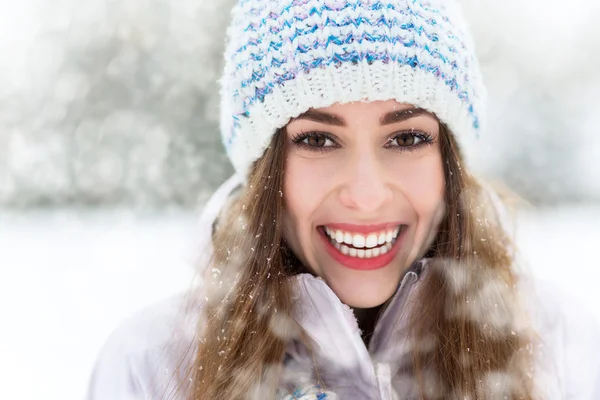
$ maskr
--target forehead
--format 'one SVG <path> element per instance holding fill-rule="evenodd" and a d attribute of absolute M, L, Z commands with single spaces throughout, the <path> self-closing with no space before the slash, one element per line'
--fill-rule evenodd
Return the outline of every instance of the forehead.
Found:
<path fill-rule="evenodd" d="M 364 101 L 344 103 L 343 104 L 337 103 L 327 107 L 310 109 L 290 121 L 308 120 L 342 127 L 347 126 L 371 124 L 384 125 L 388 125 L 408 120 L 418 119 L 430 123 L 437 123 L 437 119 L 433 114 L 422 108 L 417 108 L 412 105 L 407 103 L 403 103 L 393 100 L 385 101 Z"/>

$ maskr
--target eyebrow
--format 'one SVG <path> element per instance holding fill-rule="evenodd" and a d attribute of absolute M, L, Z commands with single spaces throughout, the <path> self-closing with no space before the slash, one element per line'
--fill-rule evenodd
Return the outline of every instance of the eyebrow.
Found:
<path fill-rule="evenodd" d="M 347 125 L 344 119 L 336 115 L 313 109 L 309 109 L 309 110 L 301 114 L 297 117 L 292 119 L 295 120 L 305 119 L 311 121 L 335 126 L 344 127 Z M 409 108 L 401 110 L 392 111 L 380 117 L 380 125 L 388 125 L 398 123 L 424 114 L 431 115 L 429 112 L 421 108 Z"/>
<path fill-rule="evenodd" d="M 344 127 L 347 125 L 344 119 L 338 116 L 313 109 L 309 109 L 309 110 L 301 114 L 297 117 L 292 119 L 295 120 L 304 119 L 320 123 L 337 126 Z"/>
<path fill-rule="evenodd" d="M 421 115 L 432 115 L 424 109 L 420 108 L 409 108 L 390 112 L 380 118 L 380 125 L 388 125 L 401 122 Z"/>

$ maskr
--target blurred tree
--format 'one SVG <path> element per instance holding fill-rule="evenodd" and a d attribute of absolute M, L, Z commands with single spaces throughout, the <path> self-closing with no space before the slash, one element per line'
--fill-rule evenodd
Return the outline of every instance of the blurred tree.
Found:
<path fill-rule="evenodd" d="M 7 132 L 0 146 L 0 157 L 4 152 L 0 189 L 0 204 L 22 206 L 64 203 L 93 204 L 131 204 L 152 206 L 168 203 L 191 205 L 204 201 L 213 189 L 231 173 L 232 169 L 226 159 L 218 133 L 218 80 L 222 67 L 222 46 L 231 1 L 202 4 L 183 2 L 176 5 L 166 1 L 138 2 L 128 0 L 124 2 L 111 2 L 97 18 L 104 22 L 97 24 L 70 23 L 65 30 L 42 32 L 36 43 L 37 50 L 45 46 L 62 49 L 55 68 L 41 69 L 42 79 L 23 88 L 18 96 L 0 98 L 0 105 L 11 103 L 13 107 L 3 107 L 0 113 L 0 129 Z M 25 96 L 36 92 L 38 99 Z M 76 15 L 76 7 L 66 10 Z"/>
<path fill-rule="evenodd" d="M 173 204 L 189 206 L 204 202 L 213 190 L 233 171 L 222 148 L 218 131 L 219 100 L 218 81 L 223 65 L 224 36 L 234 0 L 207 1 L 129 0 L 66 0 L 45 2 L 26 0 L 0 5 L 0 111 L 0 205 L 15 207 L 50 205 L 127 205 L 151 207 Z M 489 93 L 489 128 L 476 143 L 465 143 L 469 161 L 479 173 L 492 180 L 502 180 L 527 199 L 546 204 L 564 201 L 600 200 L 600 163 L 595 161 L 600 151 L 598 90 L 600 81 L 595 68 L 600 62 L 600 37 L 595 19 L 600 13 L 599 4 L 576 0 L 565 15 L 558 0 L 503 0 L 461 0 L 472 28 Z"/>

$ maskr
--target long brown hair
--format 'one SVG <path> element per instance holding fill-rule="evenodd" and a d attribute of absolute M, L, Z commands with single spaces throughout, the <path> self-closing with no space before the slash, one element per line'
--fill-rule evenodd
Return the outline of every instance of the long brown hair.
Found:
<path fill-rule="evenodd" d="M 421 399 L 447 398 L 532 398 L 531 372 L 530 335 L 518 326 L 521 310 L 515 289 L 516 277 L 512 267 L 509 239 L 500 225 L 486 190 L 465 170 L 457 143 L 445 125 L 440 124 L 440 142 L 445 174 L 447 211 L 433 244 L 426 255 L 435 259 L 427 269 L 415 300 L 420 305 L 410 318 L 410 334 L 413 344 L 428 338 L 429 346 L 414 346 L 411 361 Z M 196 354 L 178 389 L 187 400 L 221 399 L 274 398 L 288 341 L 303 336 L 291 318 L 293 292 L 289 277 L 299 266 L 298 261 L 285 245 L 281 227 L 284 204 L 282 189 L 285 160 L 285 127 L 276 133 L 264 155 L 253 165 L 246 188 L 227 214 L 213 238 L 214 253 L 203 290 L 207 298 L 198 332 Z M 274 329 L 273 319 L 279 320 Z"/>
<path fill-rule="evenodd" d="M 422 397 L 450 399 L 478 398 L 533 399 L 533 361 L 531 354 L 534 333 L 527 328 L 527 317 L 521 305 L 516 287 L 517 279 L 514 269 L 513 246 L 503 226 L 494 201 L 499 202 L 499 198 L 493 199 L 493 193 L 485 189 L 464 167 L 460 150 L 452 134 L 441 124 L 441 151 L 445 166 L 446 198 L 447 212 L 428 255 L 435 260 L 428 265 L 427 274 L 416 298 L 419 303 L 418 312 L 412 313 L 410 326 L 413 343 L 426 342 L 426 346 L 413 346 L 413 365 Z"/>

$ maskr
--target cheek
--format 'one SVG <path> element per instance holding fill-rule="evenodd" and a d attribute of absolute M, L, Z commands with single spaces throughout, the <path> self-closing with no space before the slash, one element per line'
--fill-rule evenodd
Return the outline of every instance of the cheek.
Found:
<path fill-rule="evenodd" d="M 331 188 L 335 171 L 339 170 L 339 157 L 309 158 L 304 157 L 293 149 L 288 151 L 284 173 L 284 188 L 287 201 L 297 203 L 301 201 L 307 203 L 306 208 L 319 201 L 323 194 L 328 192 Z"/>
<path fill-rule="evenodd" d="M 433 149 L 425 155 L 409 159 L 408 158 L 394 164 L 394 168 L 397 179 L 395 179 L 399 184 L 404 195 L 409 201 L 416 212 L 420 215 L 433 213 L 438 206 L 444 203 L 445 191 L 445 182 L 443 166 L 441 156 L 439 149 Z"/>
<path fill-rule="evenodd" d="M 403 170 L 401 182 L 402 192 L 412 207 L 416 220 L 416 228 L 414 232 L 415 252 L 418 252 L 429 246 L 432 239 L 436 235 L 438 225 L 441 221 L 445 213 L 445 181 L 442 161 L 440 153 L 433 153 L 414 162 L 410 166 L 406 166 Z"/>
<path fill-rule="evenodd" d="M 284 175 L 284 195 L 285 203 L 292 214 L 300 216 L 307 216 L 316 213 L 323 200 L 332 189 L 334 172 L 337 171 L 336 164 L 337 157 L 317 158 L 306 158 L 291 149 L 286 160 Z"/>
<path fill-rule="evenodd" d="M 440 205 L 444 203 L 445 187 L 445 182 L 443 169 L 441 161 L 434 157 L 420 164 L 418 169 L 406 181 L 407 192 L 410 199 L 418 214 L 423 215 L 432 214 Z"/>
<path fill-rule="evenodd" d="M 313 184 L 314 180 L 310 178 L 314 176 L 313 171 L 310 170 L 310 166 L 305 166 L 304 163 L 294 157 L 290 157 L 286 162 L 286 166 L 284 176 L 283 193 L 286 211 L 293 220 L 302 220 L 302 217 L 307 215 L 315 202 L 315 188 Z"/>
<path fill-rule="evenodd" d="M 301 259 L 306 260 L 304 248 L 309 245 L 311 231 L 312 227 L 311 222 L 317 209 L 320 200 L 318 195 L 323 191 L 318 188 L 323 182 L 322 174 L 315 167 L 315 163 L 311 163 L 298 157 L 290 156 L 286 161 L 286 165 L 284 173 L 283 194 L 285 211 L 284 216 L 284 235 L 289 244 L 292 249 Z"/>

